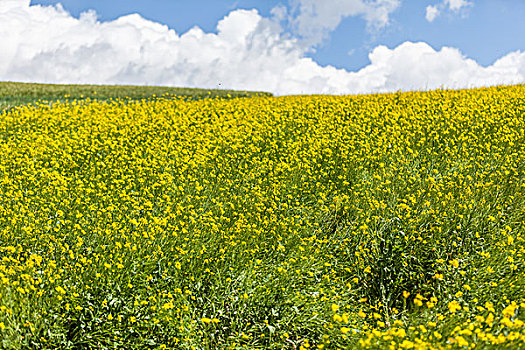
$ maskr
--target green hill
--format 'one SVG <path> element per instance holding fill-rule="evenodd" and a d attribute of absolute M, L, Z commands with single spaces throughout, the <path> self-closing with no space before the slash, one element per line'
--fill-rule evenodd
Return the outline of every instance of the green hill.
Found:
<path fill-rule="evenodd" d="M 256 95 L 272 96 L 270 93 L 262 92 L 255 92 L 239 91 L 219 89 L 204 89 L 171 87 L 149 86 L 107 85 L 74 85 L 52 84 L 23 83 L 11 82 L 0 82 L 0 110 L 2 110 L 16 106 L 42 101 L 50 102 L 74 99 L 96 99 L 100 100 L 121 99 L 126 99 L 137 100 L 166 95 L 181 96 L 194 99 L 212 98 L 216 97 L 227 98 L 248 97 Z"/>

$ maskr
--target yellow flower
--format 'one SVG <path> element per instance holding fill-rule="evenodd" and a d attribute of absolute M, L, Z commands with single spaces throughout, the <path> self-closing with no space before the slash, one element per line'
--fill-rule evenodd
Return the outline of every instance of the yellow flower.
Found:
<path fill-rule="evenodd" d="M 55 290 L 61 294 L 66 294 L 66 292 L 64 288 L 60 286 L 56 286 L 55 289 Z"/>
<path fill-rule="evenodd" d="M 501 320 L 501 323 L 507 327 L 507 328 L 511 328 L 515 325 L 514 324 L 509 318 L 505 317 L 504 316 Z"/>
<path fill-rule="evenodd" d="M 164 307 L 162 308 L 166 310 L 173 309 L 175 307 L 173 303 L 171 302 L 167 302 L 169 303 L 165 303 L 162 307 Z"/>
<path fill-rule="evenodd" d="M 399 343 L 400 348 L 405 349 L 411 349 L 415 347 L 415 346 L 414 342 L 408 340 L 404 340 L 400 345 Z"/>
<path fill-rule="evenodd" d="M 452 300 L 452 301 L 448 303 L 448 307 L 450 312 L 454 314 L 456 311 L 461 310 L 461 306 L 460 305 L 456 300 Z"/>

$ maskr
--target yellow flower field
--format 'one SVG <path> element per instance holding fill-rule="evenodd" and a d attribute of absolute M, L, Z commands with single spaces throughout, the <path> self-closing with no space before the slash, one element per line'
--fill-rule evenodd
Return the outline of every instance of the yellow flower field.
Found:
<path fill-rule="evenodd" d="M 328 349 L 351 348 L 394 349 L 525 349 L 525 85 L 469 90 L 447 90 L 354 96 L 298 96 L 186 101 L 181 98 L 160 98 L 138 101 L 76 101 L 18 107 L 0 115 L 0 348 L 253 349 Z"/>

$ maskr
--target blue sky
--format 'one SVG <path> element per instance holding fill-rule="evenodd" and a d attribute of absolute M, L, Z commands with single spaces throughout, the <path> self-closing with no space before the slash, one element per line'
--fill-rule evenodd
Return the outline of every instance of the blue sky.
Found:
<path fill-rule="evenodd" d="M 0 44 L 0 80 L 71 83 L 133 84 L 228 88 L 272 91 L 277 94 L 300 93 L 354 93 L 425 89 L 441 87 L 459 88 L 525 82 L 525 1 L 519 0 L 280 0 L 195 0 L 191 1 L 169 0 L 0 0 L 0 36 L 5 38 Z"/>
<path fill-rule="evenodd" d="M 431 22 L 425 19 L 426 6 L 439 3 L 439 1 L 406 0 L 391 14 L 391 24 L 387 27 L 372 33 L 366 29 L 366 22 L 361 18 L 351 17 L 345 18 L 326 40 L 308 55 L 323 65 L 332 65 L 353 70 L 361 68 L 369 63 L 368 54 L 371 49 L 379 44 L 395 47 L 405 41 L 424 41 L 434 47 L 451 46 L 459 48 L 462 53 L 485 66 L 491 64 L 498 58 L 511 51 L 525 50 L 525 0 L 484 0 L 472 1 L 473 5 L 461 13 L 448 12 Z M 32 4 L 52 5 L 60 3 L 75 16 L 90 9 L 94 9 L 102 21 L 112 20 L 126 14 L 139 13 L 146 18 L 166 24 L 180 33 L 185 32 L 195 25 L 207 32 L 214 32 L 218 21 L 231 11 L 237 9 L 256 9 L 265 17 L 271 16 L 270 10 L 279 4 L 289 5 L 288 1 L 268 0 L 259 1 L 251 0 L 195 0 L 191 1 L 177 0 L 59 0 L 31 0 Z"/>

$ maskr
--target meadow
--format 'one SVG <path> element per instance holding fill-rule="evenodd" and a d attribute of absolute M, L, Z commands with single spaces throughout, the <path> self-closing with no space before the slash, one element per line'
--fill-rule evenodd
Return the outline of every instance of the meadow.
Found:
<path fill-rule="evenodd" d="M 220 97 L 225 99 L 242 97 L 263 96 L 271 96 L 271 93 L 261 92 L 253 92 L 218 89 L 205 89 L 151 86 L 104 85 L 76 85 L 54 84 L 25 83 L 13 82 L 0 82 L 0 111 L 14 108 L 14 107 L 38 102 L 43 103 L 63 102 L 71 100 L 89 100 L 107 101 L 119 99 L 122 100 L 138 100 L 163 96 L 164 97 L 178 97 L 195 100 L 199 99 Z"/>
<path fill-rule="evenodd" d="M 170 96 L 131 100 L 87 99 L 29 104 L 0 112 L 0 347 L 8 349 L 302 349 L 517 349 L 525 347 L 525 85 L 462 90 L 445 90 L 350 96 L 301 96 L 192 99 Z"/>

